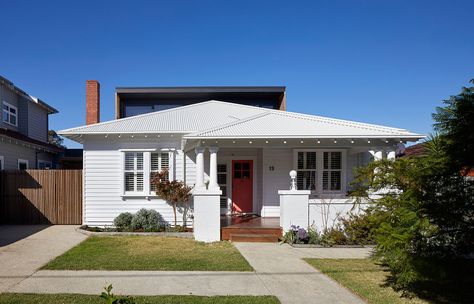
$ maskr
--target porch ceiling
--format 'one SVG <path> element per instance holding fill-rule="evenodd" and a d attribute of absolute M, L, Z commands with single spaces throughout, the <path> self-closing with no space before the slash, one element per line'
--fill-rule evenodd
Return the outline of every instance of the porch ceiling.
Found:
<path fill-rule="evenodd" d="M 217 139 L 189 140 L 185 141 L 185 150 L 190 150 L 198 146 L 212 146 L 224 148 L 293 148 L 291 149 L 299 148 L 303 149 L 308 148 L 350 148 L 363 147 L 368 149 L 376 147 L 391 147 L 411 141 L 415 141 L 419 138 L 236 138 L 232 139 L 228 138 L 215 138 Z"/>

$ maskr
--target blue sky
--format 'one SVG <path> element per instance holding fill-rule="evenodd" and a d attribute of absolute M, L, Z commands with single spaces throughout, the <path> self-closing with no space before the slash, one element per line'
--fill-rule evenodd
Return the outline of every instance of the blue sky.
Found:
<path fill-rule="evenodd" d="M 287 85 L 287 110 L 404 128 L 421 133 L 431 133 L 431 113 L 447 96 L 455 94 L 474 77 L 474 42 L 472 38 L 474 1 L 253 1 L 2 1 L 0 13 L 3 27 L 3 37 L 0 47 L 0 74 L 31 94 L 39 97 L 58 109 L 61 113 L 50 116 L 50 127 L 55 130 L 83 125 L 85 121 L 85 79 L 98 79 L 101 84 L 101 121 L 114 119 L 114 89 L 118 86 L 261 85 Z"/>

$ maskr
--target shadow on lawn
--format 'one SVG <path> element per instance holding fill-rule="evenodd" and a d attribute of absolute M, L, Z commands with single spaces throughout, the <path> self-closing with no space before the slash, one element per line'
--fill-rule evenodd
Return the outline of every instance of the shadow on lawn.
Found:
<path fill-rule="evenodd" d="M 385 266 L 387 274 L 387 279 L 384 286 L 391 287 L 395 290 L 401 292 L 407 297 L 414 296 L 436 304 L 467 303 L 474 303 L 474 260 L 464 260 L 462 261 L 453 262 L 443 268 L 449 269 L 449 273 L 444 273 L 444 278 L 436 280 L 436 279 L 422 281 L 411 285 L 408 289 L 401 289 L 396 286 L 394 277 L 390 273 Z"/>

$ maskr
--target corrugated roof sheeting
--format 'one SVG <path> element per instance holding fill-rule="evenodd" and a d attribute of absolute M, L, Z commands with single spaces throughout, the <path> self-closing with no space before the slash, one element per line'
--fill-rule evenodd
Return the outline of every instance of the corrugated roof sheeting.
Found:
<path fill-rule="evenodd" d="M 417 135 L 406 130 L 381 126 L 362 123 L 341 120 L 295 113 L 271 111 L 254 117 L 202 132 L 198 132 L 184 136 L 188 138 L 206 138 L 271 137 L 348 137 L 385 136 L 389 137 L 400 136 L 415 136 Z"/>
<path fill-rule="evenodd" d="M 116 133 L 140 133 L 181 132 L 186 133 L 209 129 L 215 127 L 233 122 L 262 113 L 264 113 L 265 109 L 222 102 L 210 101 L 197 104 L 130 117 L 81 127 L 59 131 L 62 135 L 73 134 Z"/>
<path fill-rule="evenodd" d="M 292 137 L 355 137 L 381 137 L 393 138 L 397 137 L 410 138 L 422 138 L 423 136 L 401 129 L 311 115 L 281 111 L 217 101 L 210 101 L 202 103 L 111 121 L 60 131 L 62 135 L 122 133 L 188 133 L 184 138 L 225 138 Z"/>

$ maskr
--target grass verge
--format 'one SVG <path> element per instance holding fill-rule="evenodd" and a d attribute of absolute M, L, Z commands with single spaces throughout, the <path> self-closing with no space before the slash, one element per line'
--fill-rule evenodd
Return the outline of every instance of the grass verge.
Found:
<path fill-rule="evenodd" d="M 133 297 L 137 304 L 189 304 L 193 303 L 202 304 L 237 304 L 241 303 L 258 304 L 276 304 L 280 303 L 276 297 L 272 296 L 215 296 L 211 297 L 193 296 L 136 296 L 138 297 Z M 0 294 L 0 304 L 53 304 L 63 304 L 67 303 L 82 304 L 96 304 L 105 303 L 105 300 L 93 295 L 65 294 Z"/>
<path fill-rule="evenodd" d="M 177 271 L 253 271 L 252 267 L 232 244 L 228 242 L 204 243 L 197 242 L 191 239 L 149 236 L 92 236 L 55 259 L 45 265 L 42 269 L 57 270 L 144 270 Z"/>
<path fill-rule="evenodd" d="M 391 279 L 390 274 L 387 269 L 369 259 L 304 259 L 311 265 L 338 282 L 342 285 L 350 289 L 364 298 L 370 303 L 384 304 L 433 303 L 441 304 L 456 303 L 473 303 L 474 295 L 474 279 L 471 269 L 474 269 L 474 263 L 466 261 L 461 265 L 456 266 L 461 270 L 456 272 L 454 279 L 447 279 L 444 281 L 424 281 L 413 285 L 410 289 L 408 293 L 411 297 L 404 296 L 401 292 L 394 290 L 390 284 Z"/>
<path fill-rule="evenodd" d="M 404 304 L 408 303 L 412 304 L 425 303 L 429 303 L 418 298 L 411 298 L 402 297 L 401 293 L 397 292 L 385 284 L 388 275 L 387 271 L 379 265 L 375 264 L 372 260 L 368 259 L 304 259 L 308 263 L 330 277 L 367 300 L 369 303 L 386 304 Z"/>

